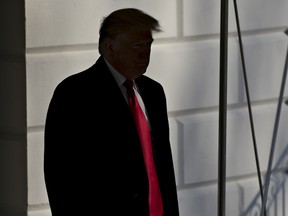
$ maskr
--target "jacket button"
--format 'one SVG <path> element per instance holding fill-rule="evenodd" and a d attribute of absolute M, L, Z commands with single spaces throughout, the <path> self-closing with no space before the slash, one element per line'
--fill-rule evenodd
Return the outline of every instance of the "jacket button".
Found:
<path fill-rule="evenodd" d="M 133 193 L 132 196 L 134 199 L 138 198 L 139 194 L 138 196 L 138 193 Z"/>

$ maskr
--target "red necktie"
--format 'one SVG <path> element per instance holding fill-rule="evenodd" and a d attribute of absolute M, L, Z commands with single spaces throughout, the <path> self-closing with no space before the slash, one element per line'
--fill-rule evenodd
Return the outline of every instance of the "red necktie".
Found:
<path fill-rule="evenodd" d="M 154 161 L 153 156 L 151 140 L 150 129 L 146 118 L 139 104 L 133 88 L 134 83 L 130 80 L 126 80 L 124 85 L 127 89 L 128 99 L 129 104 L 139 135 L 142 146 L 143 154 L 149 182 L 149 202 L 150 216 L 163 216 L 163 208 L 161 194 L 160 190 Z"/>

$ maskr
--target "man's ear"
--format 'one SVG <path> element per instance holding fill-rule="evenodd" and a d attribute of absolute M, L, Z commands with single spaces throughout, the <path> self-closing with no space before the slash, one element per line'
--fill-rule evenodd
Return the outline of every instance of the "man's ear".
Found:
<path fill-rule="evenodd" d="M 108 54 L 112 54 L 113 52 L 113 44 L 111 39 L 107 38 L 108 39 L 105 39 L 104 43 L 105 49 Z"/>

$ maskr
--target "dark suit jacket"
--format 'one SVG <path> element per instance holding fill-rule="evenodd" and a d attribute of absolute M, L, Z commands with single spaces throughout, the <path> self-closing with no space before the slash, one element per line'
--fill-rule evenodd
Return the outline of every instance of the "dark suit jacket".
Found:
<path fill-rule="evenodd" d="M 146 172 L 139 140 L 128 105 L 102 57 L 100 57 L 95 64 L 83 72 L 71 76 L 62 81 L 55 90 L 47 114 L 45 132 L 44 172 L 48 196 L 53 216 L 66 216 L 70 215 L 89 216 L 95 215 L 112 216 L 148 216 L 148 185 Z M 149 116 L 151 126 L 154 152 L 158 176 L 163 199 L 165 216 L 178 216 L 178 205 L 172 158 L 169 139 L 169 130 L 165 95 L 162 86 L 157 82 L 143 75 L 135 80 L 139 88 Z"/>

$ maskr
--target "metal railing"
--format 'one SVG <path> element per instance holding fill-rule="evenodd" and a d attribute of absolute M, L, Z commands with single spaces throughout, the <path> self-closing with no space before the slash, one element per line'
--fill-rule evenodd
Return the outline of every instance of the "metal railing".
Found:
<path fill-rule="evenodd" d="M 268 192 L 268 195 L 266 204 L 267 216 L 287 216 L 288 214 L 286 210 L 286 197 L 287 189 L 286 189 L 288 182 L 288 144 L 276 164 L 272 171 L 270 181 L 271 179 L 271 185 Z M 240 216 L 259 216 L 261 213 L 262 203 L 260 194 L 260 190 L 253 199 L 248 207 L 244 211 Z"/>

